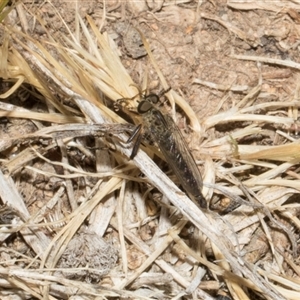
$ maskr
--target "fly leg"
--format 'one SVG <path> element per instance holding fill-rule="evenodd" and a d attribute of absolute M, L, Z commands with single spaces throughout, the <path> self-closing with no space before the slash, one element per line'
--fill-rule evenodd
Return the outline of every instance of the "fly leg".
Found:
<path fill-rule="evenodd" d="M 171 89 L 170 85 L 167 89 L 163 89 L 161 92 L 159 92 L 158 96 L 159 98 L 166 94 L 167 93 L 171 90 Z"/>
<path fill-rule="evenodd" d="M 142 139 L 142 126 L 141 124 L 136 127 L 132 134 L 127 141 L 127 143 L 129 143 L 133 141 L 135 138 L 135 141 L 132 152 L 130 156 L 130 159 L 133 159 L 136 155 L 140 146 Z"/>

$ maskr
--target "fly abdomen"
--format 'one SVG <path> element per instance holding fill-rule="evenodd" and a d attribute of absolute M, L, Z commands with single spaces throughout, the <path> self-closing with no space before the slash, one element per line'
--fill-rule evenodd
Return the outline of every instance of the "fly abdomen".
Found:
<path fill-rule="evenodd" d="M 179 179 L 182 186 L 192 200 L 198 205 L 202 208 L 207 208 L 207 204 L 205 199 L 201 192 L 202 188 L 202 179 L 195 162 L 193 158 L 190 153 L 182 152 L 180 148 L 178 147 L 178 143 L 174 140 L 169 138 L 169 139 L 164 140 L 169 142 L 167 143 L 161 141 L 160 149 L 162 149 L 161 145 L 163 144 L 169 155 L 164 155 L 171 168 Z M 190 167 L 192 163 L 196 167 Z"/>
<path fill-rule="evenodd" d="M 145 100 L 139 103 L 138 111 L 143 117 L 144 129 L 149 132 L 155 142 L 157 143 L 167 162 L 179 180 L 184 189 L 193 201 L 202 208 L 207 208 L 207 203 L 201 192 L 202 188 L 202 178 L 195 161 L 189 150 L 181 133 L 171 117 L 167 115 L 165 116 L 148 101 Z"/>

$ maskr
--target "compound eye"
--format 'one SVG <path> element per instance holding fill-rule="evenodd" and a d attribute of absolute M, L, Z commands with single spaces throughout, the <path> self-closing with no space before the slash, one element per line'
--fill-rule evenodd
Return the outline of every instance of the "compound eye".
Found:
<path fill-rule="evenodd" d="M 137 108 L 138 113 L 143 114 L 147 112 L 153 107 L 151 103 L 148 101 L 143 100 L 143 101 L 140 102 Z"/>
<path fill-rule="evenodd" d="M 154 104 L 155 104 L 159 102 L 159 97 L 155 94 L 150 94 L 146 96 L 145 99 L 145 100 L 150 102 Z"/>

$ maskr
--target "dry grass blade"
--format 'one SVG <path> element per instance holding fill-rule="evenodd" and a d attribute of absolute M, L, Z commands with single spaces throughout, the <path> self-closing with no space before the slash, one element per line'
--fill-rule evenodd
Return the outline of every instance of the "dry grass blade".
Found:
<path fill-rule="evenodd" d="M 258 152 L 253 152 L 250 154 L 243 154 L 239 157 L 242 159 L 256 160 L 259 159 L 268 159 L 271 155 L 274 160 L 285 161 L 289 161 L 293 159 L 298 158 L 299 156 L 300 147 L 299 142 L 293 142 L 295 143 L 291 143 L 279 146 L 267 147 L 266 148 L 268 149 L 257 151 Z"/>
<path fill-rule="evenodd" d="M 4 0 L 0 2 L 0 24 L 14 8 L 16 4 L 16 3 L 13 5 L 9 7 L 7 7 L 7 5 L 9 1 L 8 0 Z"/>
<path fill-rule="evenodd" d="M 298 1 L 290 1 L 288 0 L 275 2 L 265 1 L 266 2 L 261 1 L 249 0 L 251 1 L 237 0 L 228 0 L 227 2 L 229 6 L 230 6 L 236 9 L 246 10 L 257 9 L 267 10 L 277 12 L 279 11 L 284 12 L 289 10 L 290 9 L 295 9 L 295 10 L 299 9 L 299 5 Z"/>

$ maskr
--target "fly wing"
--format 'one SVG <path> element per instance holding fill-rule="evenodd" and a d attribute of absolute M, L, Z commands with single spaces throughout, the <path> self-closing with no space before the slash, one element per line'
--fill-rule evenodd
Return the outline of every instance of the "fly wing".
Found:
<path fill-rule="evenodd" d="M 202 177 L 194 159 L 189 149 L 181 132 L 171 117 L 167 115 L 163 116 L 160 112 L 155 109 L 156 111 L 153 115 L 156 121 L 150 125 L 150 131 L 169 165 L 176 175 L 184 189 L 192 199 L 195 202 L 203 208 L 207 207 L 206 201 L 201 192 L 203 184 L 202 181 Z"/>

